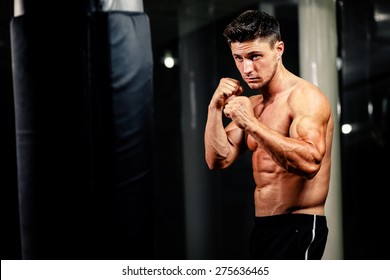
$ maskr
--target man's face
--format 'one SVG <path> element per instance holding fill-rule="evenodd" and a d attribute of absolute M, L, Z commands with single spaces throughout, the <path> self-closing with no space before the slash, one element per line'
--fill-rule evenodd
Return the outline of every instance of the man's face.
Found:
<path fill-rule="evenodd" d="M 240 72 L 242 77 L 251 89 L 259 89 L 267 85 L 274 75 L 276 71 L 279 60 L 283 52 L 283 42 L 280 41 L 276 42 L 275 46 L 272 48 L 267 40 L 258 39 L 241 43 L 239 42 L 234 42 L 230 45 L 233 57 L 237 67 Z"/>

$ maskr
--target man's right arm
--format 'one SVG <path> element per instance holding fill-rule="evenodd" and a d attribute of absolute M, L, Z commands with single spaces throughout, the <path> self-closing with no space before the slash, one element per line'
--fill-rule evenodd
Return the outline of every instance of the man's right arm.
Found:
<path fill-rule="evenodd" d="M 242 93 L 242 88 L 237 80 L 226 78 L 222 78 L 215 92 L 208 108 L 208 115 L 206 124 L 204 137 L 205 147 L 205 156 L 209 169 L 222 169 L 231 165 L 241 152 L 242 145 L 244 142 L 244 131 L 239 128 L 232 122 L 225 129 L 223 125 L 222 117 L 224 106 L 229 100 L 229 98 L 233 98 Z"/>

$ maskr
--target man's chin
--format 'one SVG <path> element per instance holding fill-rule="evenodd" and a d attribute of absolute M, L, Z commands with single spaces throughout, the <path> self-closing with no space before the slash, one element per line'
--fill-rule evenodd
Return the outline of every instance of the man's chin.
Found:
<path fill-rule="evenodd" d="M 248 87 L 252 90 L 257 90 L 261 88 L 261 87 L 260 83 L 247 83 Z"/>

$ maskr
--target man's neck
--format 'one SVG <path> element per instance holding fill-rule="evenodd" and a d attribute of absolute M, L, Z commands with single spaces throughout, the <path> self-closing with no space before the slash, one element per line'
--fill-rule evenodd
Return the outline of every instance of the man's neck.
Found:
<path fill-rule="evenodd" d="M 285 90 L 288 86 L 290 74 L 291 74 L 284 66 L 281 61 L 280 62 L 274 75 L 268 84 L 266 85 L 262 88 L 260 90 L 264 98 L 265 102 L 272 99 L 278 94 L 285 91 Z"/>

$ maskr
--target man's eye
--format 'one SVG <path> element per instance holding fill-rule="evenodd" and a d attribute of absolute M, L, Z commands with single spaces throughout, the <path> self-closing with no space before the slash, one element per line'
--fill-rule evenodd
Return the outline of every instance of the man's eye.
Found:
<path fill-rule="evenodd" d="M 244 61 L 243 60 L 243 58 L 241 57 L 236 57 L 236 60 L 240 62 Z"/>

